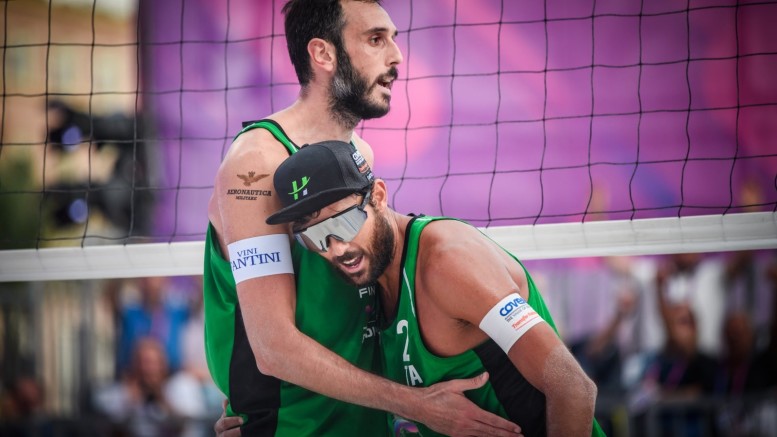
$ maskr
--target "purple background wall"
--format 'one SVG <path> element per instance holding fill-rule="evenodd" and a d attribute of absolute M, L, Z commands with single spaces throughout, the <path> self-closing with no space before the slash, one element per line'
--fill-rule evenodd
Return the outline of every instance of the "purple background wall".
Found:
<path fill-rule="evenodd" d="M 388 117 L 363 123 L 358 129 L 376 151 L 375 173 L 388 180 L 397 211 L 458 216 L 481 226 L 600 219 L 599 211 L 614 219 L 738 212 L 737 204 L 763 204 L 755 209 L 773 210 L 777 204 L 777 27 L 777 4 L 739 5 L 731 1 L 691 1 L 689 13 L 673 1 L 571 0 L 520 1 L 386 0 L 385 5 L 401 33 L 397 40 L 405 56 Z M 242 120 L 262 118 L 295 100 L 298 86 L 286 52 L 281 12 L 283 1 L 233 1 L 172 0 L 141 4 L 141 26 L 145 40 L 144 108 L 152 115 L 160 161 L 160 189 L 156 234 L 171 239 L 202 239 L 207 220 L 206 208 L 218 164 Z M 742 192 L 748 181 L 759 191 L 755 201 L 742 200 Z"/>

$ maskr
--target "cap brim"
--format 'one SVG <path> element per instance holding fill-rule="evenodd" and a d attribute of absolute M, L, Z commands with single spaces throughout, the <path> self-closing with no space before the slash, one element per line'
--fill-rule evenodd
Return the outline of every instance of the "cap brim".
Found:
<path fill-rule="evenodd" d="M 356 191 L 352 188 L 337 188 L 324 191 L 305 198 L 290 205 L 278 211 L 267 218 L 266 223 L 272 225 L 286 223 L 294 221 L 316 212 L 331 204 L 343 199 L 349 195 L 360 192 L 359 190 Z"/>

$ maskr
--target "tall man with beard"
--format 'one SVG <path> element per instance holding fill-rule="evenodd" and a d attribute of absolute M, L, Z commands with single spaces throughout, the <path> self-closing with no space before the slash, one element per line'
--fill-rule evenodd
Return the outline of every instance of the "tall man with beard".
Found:
<path fill-rule="evenodd" d="M 409 386 L 423 387 L 451 379 L 466 378 L 487 371 L 492 375 L 489 383 L 466 395 L 484 409 L 519 423 L 526 436 L 597 436 L 604 435 L 593 417 L 597 389 L 558 337 L 550 314 L 530 276 L 519 260 L 467 223 L 443 217 L 406 216 L 389 209 L 386 182 L 374 178 L 367 162 L 348 142 L 324 141 L 306 147 L 283 163 L 275 171 L 274 186 L 284 207 L 267 219 L 270 224 L 292 223 L 292 232 L 300 244 L 329 261 L 346 280 L 359 287 L 377 283 L 380 308 L 380 338 L 386 376 Z M 287 193 L 297 181 L 304 178 L 307 182 L 305 193 Z M 426 437 L 440 435 L 419 423 L 413 430 Z M 408 425 L 400 419 L 394 423 Z"/>
<path fill-rule="evenodd" d="M 518 435 L 519 427 L 497 416 L 480 410 L 461 393 L 485 384 L 486 375 L 414 390 L 374 375 L 380 370 L 374 323 L 375 295 L 372 286 L 352 287 L 338 278 L 324 260 L 290 243 L 287 226 L 267 225 L 264 220 L 281 205 L 271 183 L 276 167 L 305 145 L 330 138 L 348 142 L 371 163 L 373 154 L 368 144 L 353 132 L 360 120 L 383 116 L 388 112 L 392 87 L 402 55 L 395 42 L 396 27 L 377 0 L 290 0 L 283 8 L 289 53 L 301 86 L 299 98 L 290 106 L 244 128 L 234 140 L 218 171 L 210 201 L 204 275 L 205 335 L 207 359 L 213 379 L 228 398 L 227 415 L 241 418 L 219 420 L 215 431 L 223 431 L 240 422 L 242 435 L 387 435 L 385 410 L 422 422 L 439 431 L 453 435 Z M 297 196 L 305 194 L 307 181 L 303 179 L 292 189 Z"/>

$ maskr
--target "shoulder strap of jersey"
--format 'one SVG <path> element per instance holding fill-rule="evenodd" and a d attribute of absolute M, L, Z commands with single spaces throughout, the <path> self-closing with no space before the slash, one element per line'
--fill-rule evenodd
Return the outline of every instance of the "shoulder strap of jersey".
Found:
<path fill-rule="evenodd" d="M 262 128 L 268 131 L 280 142 L 284 145 L 290 156 L 301 149 L 289 139 L 288 136 L 279 124 L 273 120 L 269 119 L 263 119 L 256 121 L 249 121 L 243 122 L 241 131 L 234 137 L 233 141 L 239 137 L 242 134 L 248 131 L 258 128 Z M 352 139 L 350 143 L 355 150 L 358 150 L 355 145 Z"/>
<path fill-rule="evenodd" d="M 403 253 L 401 260 L 400 270 L 406 277 L 407 284 L 415 284 L 415 268 L 417 260 L 418 249 L 421 233 L 425 226 L 434 221 L 446 218 L 442 217 L 433 217 L 421 215 L 413 217 L 407 225 Z"/>
<path fill-rule="evenodd" d="M 244 122 L 243 127 L 233 140 L 237 139 L 240 135 L 248 131 L 258 128 L 262 128 L 270 132 L 280 143 L 284 145 L 290 155 L 296 153 L 299 149 L 288 137 L 280 125 L 275 121 L 268 119 L 263 119 L 263 120 Z"/>
<path fill-rule="evenodd" d="M 407 255 L 412 253 L 413 259 L 417 253 L 418 246 L 420 239 L 420 235 L 425 226 L 434 221 L 441 220 L 448 220 L 453 218 L 443 217 L 437 217 L 421 215 L 417 215 L 412 218 L 407 227 L 406 232 L 403 261 Z"/>
<path fill-rule="evenodd" d="M 399 288 L 400 296 L 399 301 L 401 306 L 398 309 L 397 317 L 409 304 L 412 315 L 416 314 L 414 297 L 415 291 L 415 282 L 419 244 L 422 231 L 428 224 L 434 221 L 451 219 L 446 217 L 434 217 L 422 215 L 411 215 L 412 217 L 406 228 L 403 251 L 400 264 L 401 284 Z"/>

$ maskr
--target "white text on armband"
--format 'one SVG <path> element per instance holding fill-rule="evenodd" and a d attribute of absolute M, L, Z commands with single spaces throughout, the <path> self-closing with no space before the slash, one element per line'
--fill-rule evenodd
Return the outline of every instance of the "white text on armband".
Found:
<path fill-rule="evenodd" d="M 245 239 L 234 242 L 228 245 L 229 257 L 231 268 L 236 284 L 249 279 L 279 274 L 294 273 L 290 250 L 290 242 L 287 234 L 273 234 Z"/>
<path fill-rule="evenodd" d="M 491 309 L 482 320 L 479 325 L 480 329 L 490 337 L 507 353 L 508 353 L 513 344 L 532 327 L 543 320 L 525 300 L 518 293 L 513 293 L 504 298 Z"/>

